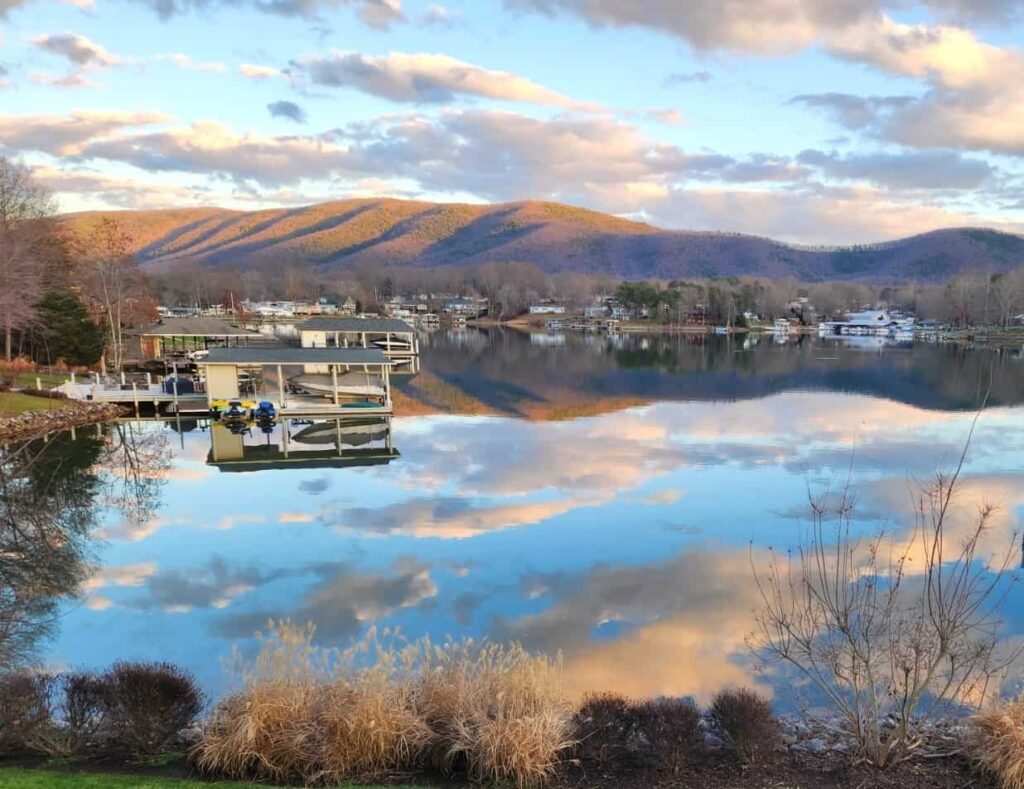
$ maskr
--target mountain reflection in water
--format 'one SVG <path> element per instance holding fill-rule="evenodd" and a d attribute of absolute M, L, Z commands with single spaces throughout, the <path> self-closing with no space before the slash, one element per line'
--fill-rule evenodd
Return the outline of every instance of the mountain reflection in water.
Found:
<path fill-rule="evenodd" d="M 99 666 L 118 658 L 171 660 L 187 667 L 215 694 L 225 687 L 220 660 L 273 617 L 315 622 L 320 643 L 344 645 L 371 626 L 399 626 L 408 636 L 517 638 L 533 649 L 564 652 L 571 691 L 617 689 L 633 695 L 694 694 L 703 698 L 726 684 L 757 684 L 784 696 L 782 679 L 755 675 L 744 643 L 757 599 L 750 568 L 769 546 L 782 550 L 798 542 L 807 511 L 807 491 L 842 485 L 852 471 L 858 527 L 870 532 L 884 524 L 900 538 L 913 522 L 908 480 L 923 479 L 958 457 L 981 396 L 991 387 L 991 404 L 977 427 L 951 529 L 957 530 L 984 500 L 1001 504 L 988 538 L 993 546 L 1018 526 L 1024 500 L 1024 362 L 1016 356 L 932 346 L 853 349 L 816 339 L 750 347 L 722 339 L 566 336 L 564 344 L 536 344 L 520 334 L 437 333 L 424 343 L 421 374 L 400 379 L 396 416 L 385 425 L 285 424 L 239 436 L 204 423 L 131 425 L 136 441 L 162 442 L 152 470 L 139 469 L 146 506 L 133 512 L 122 495 L 94 495 L 88 523 L 97 564 L 89 570 L 81 599 L 65 603 L 59 631 L 42 653 L 54 665 Z M 1024 631 L 1024 600 L 1016 589 L 1005 608 L 1011 633 Z M 108 487 L 125 469 L 98 458 L 86 466 Z M 370 451 L 392 462 L 343 462 Z"/>

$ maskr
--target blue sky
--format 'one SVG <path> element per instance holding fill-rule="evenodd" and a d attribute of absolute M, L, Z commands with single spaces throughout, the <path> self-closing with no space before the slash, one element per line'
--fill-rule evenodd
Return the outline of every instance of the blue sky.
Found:
<path fill-rule="evenodd" d="M 1023 0 L 721 0 L 710 2 L 595 0 L 244 0 L 0 0 L 0 150 L 32 164 L 66 210 L 214 205 L 253 209 L 359 196 L 390 196 L 449 201 L 561 200 L 669 227 L 747 232 L 807 243 L 874 241 L 943 226 L 985 224 L 1016 231 L 1023 227 L 1020 155 L 1024 154 L 1024 53 L 1020 48 Z"/>

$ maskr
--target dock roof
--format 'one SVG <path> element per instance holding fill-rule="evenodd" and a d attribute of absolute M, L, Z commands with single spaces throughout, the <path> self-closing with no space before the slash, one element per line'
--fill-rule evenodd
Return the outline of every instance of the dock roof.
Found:
<path fill-rule="evenodd" d="M 299 331 L 321 331 L 345 333 L 365 332 L 370 333 L 414 333 L 415 329 L 403 321 L 397 319 L 381 318 L 360 318 L 344 317 L 340 318 L 324 317 L 313 317 L 299 327 Z"/>
<path fill-rule="evenodd" d="M 234 325 L 228 320 L 206 317 L 186 317 L 180 318 L 168 317 L 157 323 L 144 328 L 141 332 L 141 336 L 170 336 L 245 337 L 267 339 L 262 335 L 256 332 L 249 331 Z"/>
<path fill-rule="evenodd" d="M 283 346 L 272 348 L 253 348 L 239 347 L 210 349 L 208 356 L 197 365 L 226 364 L 245 365 L 338 364 L 382 366 L 393 364 L 380 349 L 372 348 L 303 348 Z"/>

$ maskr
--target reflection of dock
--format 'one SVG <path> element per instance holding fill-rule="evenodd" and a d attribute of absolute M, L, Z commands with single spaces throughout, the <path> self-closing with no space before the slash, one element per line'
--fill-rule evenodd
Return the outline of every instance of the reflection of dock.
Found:
<path fill-rule="evenodd" d="M 211 448 L 206 462 L 226 472 L 239 472 L 278 469 L 340 468 L 384 465 L 401 456 L 392 443 L 390 417 L 360 420 L 335 419 L 296 424 L 293 420 L 283 420 L 279 423 L 261 425 L 257 423 L 230 425 L 218 422 L 211 423 Z"/>

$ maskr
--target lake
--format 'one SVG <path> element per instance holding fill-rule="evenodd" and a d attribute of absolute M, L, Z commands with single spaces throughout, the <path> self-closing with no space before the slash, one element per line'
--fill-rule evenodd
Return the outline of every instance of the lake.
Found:
<path fill-rule="evenodd" d="M 944 346 L 794 338 L 784 343 L 687 336 L 583 336 L 464 331 L 435 333 L 423 340 L 420 372 L 397 380 L 396 415 L 388 424 L 285 424 L 244 436 L 202 423 L 130 423 L 83 430 L 52 442 L 47 452 L 87 457 L 79 472 L 100 477 L 89 550 L 94 563 L 81 598 L 63 602 L 55 633 L 39 649 L 48 665 L 102 667 L 117 659 L 168 660 L 189 668 L 213 694 L 225 688 L 223 660 L 234 648 L 252 649 L 254 632 L 272 618 L 315 623 L 320 644 L 345 646 L 372 627 L 399 627 L 406 636 L 516 638 L 532 649 L 563 653 L 571 691 L 616 690 L 632 695 L 708 695 L 727 684 L 757 685 L 786 698 L 785 678 L 756 673 L 745 642 L 758 598 L 751 571 L 752 556 L 797 545 L 808 522 L 808 494 L 854 486 L 858 529 L 886 527 L 898 535 L 910 527 L 913 485 L 956 463 L 985 393 L 989 403 L 976 428 L 957 502 L 963 522 L 984 501 L 1001 505 L 988 538 L 993 545 L 1018 527 L 1024 506 L 1024 362 L 1019 355 Z M 1024 597 L 1015 589 L 1004 609 L 1010 634 L 1024 634 Z"/>

